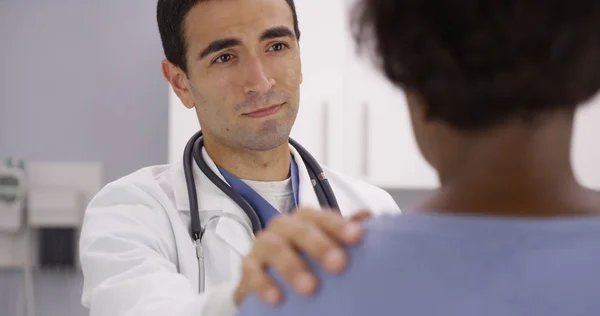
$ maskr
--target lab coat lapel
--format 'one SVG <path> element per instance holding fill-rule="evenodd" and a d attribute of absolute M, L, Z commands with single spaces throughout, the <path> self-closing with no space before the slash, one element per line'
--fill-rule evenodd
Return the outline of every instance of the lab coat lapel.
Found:
<path fill-rule="evenodd" d="M 303 207 L 320 209 L 320 205 L 317 197 L 306 166 L 304 162 L 299 154 L 294 147 L 290 145 L 290 150 L 295 161 L 298 167 L 299 181 L 299 201 L 300 207 Z"/>
<path fill-rule="evenodd" d="M 212 216 L 224 213 L 228 213 L 228 216 L 223 216 L 219 217 L 216 224 L 216 235 L 233 248 L 242 256 L 249 252 L 253 242 L 254 236 L 248 234 L 247 230 L 240 222 L 249 227 L 251 227 L 249 218 L 239 206 L 209 180 L 195 163 L 193 165 L 194 177 L 198 194 L 198 200 L 200 216 L 202 227 L 205 227 L 206 221 Z M 181 179 L 176 182 L 176 193 L 179 211 L 190 211 L 189 200 L 183 173 Z M 202 154 L 207 164 L 217 176 L 226 182 L 213 161 L 208 155 L 203 147 Z M 238 219 L 238 221 L 228 217 L 229 215 Z"/>
<path fill-rule="evenodd" d="M 218 221 L 216 229 L 216 234 L 232 247 L 237 250 L 239 254 L 243 256 L 249 252 L 253 244 L 254 236 L 249 234 L 246 228 L 240 223 L 229 217 L 221 217 Z M 210 210 L 221 209 L 223 212 L 235 217 L 247 226 L 251 227 L 251 223 L 248 217 L 242 209 L 235 202 L 219 189 L 203 174 L 200 191 L 204 193 L 204 187 L 211 192 L 207 195 L 213 198 L 206 200 L 206 204 L 200 207 L 201 210 Z M 216 175 L 222 180 L 226 182 L 224 178 L 213 161 L 203 147 L 202 154 L 207 164 Z M 198 172 L 202 173 L 199 168 Z"/>

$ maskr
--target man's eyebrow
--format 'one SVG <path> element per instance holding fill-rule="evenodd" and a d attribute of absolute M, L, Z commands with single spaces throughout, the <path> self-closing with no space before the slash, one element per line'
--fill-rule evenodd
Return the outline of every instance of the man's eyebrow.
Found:
<path fill-rule="evenodd" d="M 284 37 L 286 37 L 295 38 L 294 33 L 292 30 L 287 27 L 283 26 L 276 26 L 278 27 L 273 27 L 266 30 L 262 33 L 260 37 L 260 41 L 277 38 Z"/>
<path fill-rule="evenodd" d="M 200 52 L 198 59 L 202 59 L 211 54 L 228 48 L 236 46 L 241 45 L 241 41 L 237 39 L 233 38 L 226 38 L 222 39 L 219 39 L 214 41 L 209 44 L 208 44 L 206 48 Z"/>
<path fill-rule="evenodd" d="M 222 38 L 214 41 L 207 45 L 207 47 L 200 52 L 198 59 L 202 59 L 211 54 L 228 48 L 236 46 L 241 45 L 241 40 L 234 38 Z M 266 30 L 261 34 L 260 39 L 262 41 L 275 38 L 286 37 L 295 38 L 293 31 L 287 27 L 283 26 L 276 26 Z"/>

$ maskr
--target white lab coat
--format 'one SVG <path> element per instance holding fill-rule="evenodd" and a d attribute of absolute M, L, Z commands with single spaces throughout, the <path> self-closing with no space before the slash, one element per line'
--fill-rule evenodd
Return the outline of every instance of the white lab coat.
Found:
<path fill-rule="evenodd" d="M 198 293 L 199 269 L 195 249 L 190 234 L 190 212 L 182 162 L 174 164 L 145 168 L 105 186 L 91 202 L 87 208 L 80 238 L 80 256 L 84 279 L 82 303 L 91 310 L 90 316 L 181 316 L 227 316 L 235 314 L 236 309 L 233 299 L 233 294 L 240 279 L 242 258 L 250 251 L 255 237 L 246 230 L 250 225 L 249 219 L 241 209 L 223 193 L 193 164 L 198 195 L 200 216 L 202 223 L 209 217 L 223 212 L 236 216 L 247 224 L 247 228 L 235 220 L 225 217 L 212 221 L 203 238 L 206 274 L 205 293 Z M 348 216 L 365 209 L 377 213 L 400 212 L 399 208 L 390 195 L 382 189 L 347 177 L 323 167 L 338 201 L 342 214 Z M 290 148 L 298 165 L 300 183 L 299 192 L 299 206 L 319 208 L 319 204 L 306 168 L 297 152 Z M 203 150 L 204 159 L 217 175 L 222 176 L 213 162 Z"/>

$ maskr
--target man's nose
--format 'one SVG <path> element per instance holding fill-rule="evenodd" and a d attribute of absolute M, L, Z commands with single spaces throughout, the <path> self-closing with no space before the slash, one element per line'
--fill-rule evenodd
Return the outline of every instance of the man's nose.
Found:
<path fill-rule="evenodd" d="M 244 86 L 244 92 L 247 94 L 254 94 L 263 95 L 270 91 L 275 84 L 275 80 L 269 76 L 270 75 L 266 72 L 262 62 L 259 58 L 251 58 L 246 66 L 246 82 Z"/>

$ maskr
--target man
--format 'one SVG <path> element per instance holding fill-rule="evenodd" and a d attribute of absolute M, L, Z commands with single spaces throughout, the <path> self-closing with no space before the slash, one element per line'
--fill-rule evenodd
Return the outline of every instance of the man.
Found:
<path fill-rule="evenodd" d="M 341 247 L 361 239 L 361 228 L 352 221 L 368 217 L 362 210 L 397 212 L 398 208 L 390 195 L 380 189 L 324 168 L 338 203 L 341 214 L 353 220 L 345 220 L 335 211 L 292 211 L 297 207 L 318 207 L 319 203 L 305 164 L 297 149 L 287 142 L 299 105 L 299 86 L 302 80 L 298 42 L 299 32 L 293 0 L 159 0 L 157 10 L 158 24 L 166 57 L 162 65 L 163 74 L 185 106 L 195 108 L 203 133 L 204 146 L 195 151 L 216 177 L 230 185 L 255 211 L 265 229 L 255 237 L 252 232 L 255 227 L 248 215 L 198 168 L 199 160 L 194 158 L 193 171 L 202 228 L 201 247 L 195 249 L 190 232 L 192 210 L 182 162 L 171 165 L 148 167 L 107 185 L 88 206 L 81 235 L 80 254 L 84 278 L 83 303 L 97 316 L 142 315 L 232 315 L 249 292 L 257 291 L 265 301 L 276 304 L 281 298 L 280 291 L 263 269 L 266 264 L 274 265 L 301 294 L 310 294 L 318 287 L 317 280 L 292 249 L 301 249 L 334 273 L 342 270 L 347 262 Z M 267 210 L 286 214 L 272 217 Z"/>
<path fill-rule="evenodd" d="M 239 314 L 244 316 L 345 315 L 447 315 L 476 316 L 527 315 L 531 316 L 600 315 L 600 273 L 600 198 L 577 183 L 571 167 L 570 152 L 575 109 L 600 91 L 600 1 L 577 1 L 497 0 L 486 1 L 362 0 L 360 4 L 357 39 L 363 44 L 374 37 L 374 48 L 386 77 L 406 93 L 415 136 L 426 160 L 438 171 L 442 189 L 416 209 L 397 217 L 385 216 L 367 223 L 364 241 L 350 251 L 350 267 L 341 277 L 319 272 L 322 281 L 318 296 L 305 299 L 288 290 L 285 303 L 276 307 L 265 306 L 249 298 Z"/>

